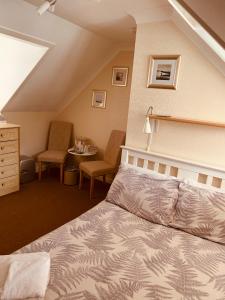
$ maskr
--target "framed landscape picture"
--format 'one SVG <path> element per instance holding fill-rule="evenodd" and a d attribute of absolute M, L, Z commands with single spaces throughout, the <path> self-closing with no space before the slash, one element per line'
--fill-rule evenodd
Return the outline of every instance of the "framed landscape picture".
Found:
<path fill-rule="evenodd" d="M 126 67 L 115 67 L 113 68 L 112 81 L 112 85 L 117 86 L 127 86 L 128 73 L 129 69 Z"/>
<path fill-rule="evenodd" d="M 106 106 L 106 100 L 107 92 L 105 91 L 95 90 L 93 91 L 92 102 L 92 107 L 99 108 L 105 108 Z"/>
<path fill-rule="evenodd" d="M 172 89 L 176 89 L 177 85 L 178 74 L 178 70 L 180 61 L 180 55 L 151 55 L 150 58 L 148 81 L 147 87 L 150 88 L 157 88 Z"/>

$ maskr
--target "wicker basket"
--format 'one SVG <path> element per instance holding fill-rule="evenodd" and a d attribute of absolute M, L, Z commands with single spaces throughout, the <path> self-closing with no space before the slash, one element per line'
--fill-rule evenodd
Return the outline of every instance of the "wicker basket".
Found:
<path fill-rule="evenodd" d="M 79 170 L 77 169 L 71 169 L 69 170 L 65 170 L 64 173 L 64 184 L 67 185 L 76 185 L 78 184 Z"/>

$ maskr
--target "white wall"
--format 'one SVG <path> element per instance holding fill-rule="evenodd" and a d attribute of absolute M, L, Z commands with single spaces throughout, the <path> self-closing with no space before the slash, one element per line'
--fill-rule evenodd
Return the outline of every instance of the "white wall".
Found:
<path fill-rule="evenodd" d="M 131 96 L 129 109 L 127 133 L 127 145 L 144 149 L 146 147 L 147 137 L 142 131 L 144 122 L 144 117 L 149 106 L 153 104 L 155 113 L 198 119 L 225 122 L 225 79 L 221 73 L 206 59 L 186 36 L 171 22 L 158 23 L 138 25 L 134 59 L 132 85 L 131 88 Z M 153 136 L 152 151 L 154 151 L 216 165 L 225 166 L 225 130 L 214 127 L 191 125 L 168 122 L 161 122 L 159 132 Z M 179 72 L 178 89 L 174 90 L 147 88 L 147 79 L 149 60 L 150 54 L 181 54 L 181 60 Z"/>
<path fill-rule="evenodd" d="M 20 153 L 24 155 L 28 155 L 32 156 L 42 151 L 46 150 L 48 132 L 50 121 L 55 119 L 56 114 L 51 112 L 5 112 L 4 115 L 9 123 L 19 124 L 21 126 L 20 131 Z"/>
<path fill-rule="evenodd" d="M 133 59 L 133 51 L 122 51 L 111 60 L 111 61 L 98 75 L 78 97 L 74 98 L 73 102 L 63 111 L 58 115 L 58 119 L 71 122 L 74 124 L 74 132 L 75 136 L 83 136 L 89 138 L 98 148 L 98 153 L 100 157 L 102 157 L 108 141 L 111 131 L 114 129 L 126 131 L 131 82 Z M 129 68 L 127 87 L 112 86 L 112 68 L 116 66 L 125 67 Z M 92 96 L 93 90 L 107 90 L 106 109 L 92 108 Z"/>

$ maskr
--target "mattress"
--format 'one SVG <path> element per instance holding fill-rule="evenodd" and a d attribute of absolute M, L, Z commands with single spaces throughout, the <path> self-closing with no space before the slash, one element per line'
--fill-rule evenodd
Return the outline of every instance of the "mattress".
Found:
<path fill-rule="evenodd" d="M 117 300 L 136 299 L 147 299 L 162 300 L 170 299 L 189 300 L 202 299 L 225 300 L 225 246 L 169 227 L 152 223 L 108 202 L 104 201 L 79 217 L 17 251 L 19 253 L 46 251 L 50 253 L 51 259 L 51 275 L 45 299 L 71 299 L 104 300 L 113 299 Z"/>

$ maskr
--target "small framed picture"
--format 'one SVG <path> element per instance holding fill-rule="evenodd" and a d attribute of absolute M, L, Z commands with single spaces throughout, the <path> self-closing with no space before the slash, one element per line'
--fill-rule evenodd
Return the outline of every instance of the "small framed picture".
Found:
<path fill-rule="evenodd" d="M 92 102 L 92 107 L 99 108 L 105 108 L 106 106 L 106 102 L 107 92 L 105 91 L 95 90 L 93 91 Z"/>
<path fill-rule="evenodd" d="M 180 61 L 180 55 L 151 55 L 150 58 L 148 81 L 147 87 L 150 88 L 157 88 L 172 89 L 176 89 L 177 85 L 178 74 L 178 70 Z"/>
<path fill-rule="evenodd" d="M 128 73 L 129 69 L 126 67 L 115 67 L 113 68 L 112 79 L 112 85 L 117 86 L 127 86 Z"/>

